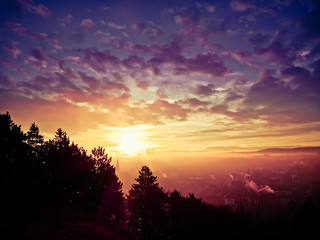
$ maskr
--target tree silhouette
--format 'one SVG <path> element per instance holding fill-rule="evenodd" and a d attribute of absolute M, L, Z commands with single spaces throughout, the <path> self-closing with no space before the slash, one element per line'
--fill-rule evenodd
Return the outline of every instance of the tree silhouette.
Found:
<path fill-rule="evenodd" d="M 11 120 L 11 117 L 8 112 L 5 114 L 0 114 L 0 165 L 1 207 L 2 217 L 6 225 L 5 225 L 3 229 L 13 229 L 17 219 L 21 218 L 20 214 L 25 214 L 24 210 L 30 208 L 31 198 L 28 192 L 32 192 L 33 184 L 32 180 L 33 176 L 32 166 L 29 153 L 29 147 L 26 143 L 26 135 L 21 131 L 21 127 L 16 124 Z"/>
<path fill-rule="evenodd" d="M 141 234 L 142 239 L 153 239 L 160 235 L 162 231 L 166 230 L 165 223 L 165 213 L 164 209 L 166 200 L 166 195 L 159 186 L 157 182 L 157 177 L 153 175 L 153 174 L 149 167 L 143 166 L 139 172 L 139 177 L 135 179 L 138 183 L 133 184 L 128 196 L 127 195 L 128 202 L 128 206 L 130 213 L 130 220 L 133 224 L 134 230 L 137 234 Z"/>
<path fill-rule="evenodd" d="M 112 158 L 108 156 L 104 148 L 99 146 L 98 148 L 93 148 L 91 157 L 94 163 L 95 169 L 95 174 L 94 181 L 92 185 L 95 190 L 95 194 L 100 197 L 99 208 L 99 216 L 102 221 L 106 221 L 115 225 L 118 225 L 120 220 L 124 212 L 124 198 L 122 190 L 122 184 L 116 175 L 115 171 L 115 167 L 111 165 Z"/>
<path fill-rule="evenodd" d="M 5 114 L 0 114 L 0 153 L 1 175 L 2 190 L 4 190 L 4 194 L 5 198 L 12 196 L 16 194 L 20 195 L 20 191 L 24 189 L 22 185 L 24 185 L 24 179 L 28 171 L 28 157 L 27 153 L 28 147 L 26 143 L 26 135 L 21 131 L 21 127 L 16 125 L 12 120 L 8 112 Z M 9 203 L 12 200 L 8 199 Z"/>
<path fill-rule="evenodd" d="M 44 142 L 44 138 L 39 132 L 39 127 L 33 122 L 30 127 L 28 132 L 27 133 L 27 143 L 35 148 L 41 146 Z"/>
<path fill-rule="evenodd" d="M 67 137 L 67 133 L 60 128 L 58 128 L 55 134 L 54 141 L 53 139 L 53 144 L 58 148 L 56 149 L 60 149 L 67 148 L 69 146 L 70 142 L 70 140 L 68 136 Z"/>

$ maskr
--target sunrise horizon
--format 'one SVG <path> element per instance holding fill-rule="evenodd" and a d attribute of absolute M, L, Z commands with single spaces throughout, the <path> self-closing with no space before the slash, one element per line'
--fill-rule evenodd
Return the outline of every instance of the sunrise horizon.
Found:
<path fill-rule="evenodd" d="M 318 233 L 320 208 L 320 1 L 316 0 L 151 0 L 0 0 L 0 151 L 1 177 L 5 227 L 11 239 L 42 239 L 113 240 L 260 239 L 311 239 Z"/>

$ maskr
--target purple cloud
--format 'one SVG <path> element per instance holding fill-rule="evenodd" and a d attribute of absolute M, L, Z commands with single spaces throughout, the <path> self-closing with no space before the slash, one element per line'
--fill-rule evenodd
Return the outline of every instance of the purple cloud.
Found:
<path fill-rule="evenodd" d="M 27 60 L 24 61 L 25 64 L 31 64 L 34 68 L 38 69 L 42 68 L 46 68 L 48 65 L 48 60 L 46 56 L 46 53 L 44 49 L 39 47 L 40 48 L 33 48 L 31 52 L 27 59 Z"/>
<path fill-rule="evenodd" d="M 15 82 L 13 78 L 9 76 L 5 75 L 0 71 L 0 93 L 2 89 L 9 89 L 15 86 Z"/>
<path fill-rule="evenodd" d="M 126 28 L 126 26 L 124 25 L 119 25 L 115 23 L 111 22 L 108 22 L 108 26 L 114 29 L 122 30 Z"/>
<path fill-rule="evenodd" d="M 146 32 L 148 28 L 146 24 L 142 23 L 136 23 L 132 25 L 132 28 L 136 31 L 140 33 L 142 33 Z"/>
<path fill-rule="evenodd" d="M 18 57 L 19 54 L 20 56 L 21 51 L 18 47 L 17 49 L 17 46 L 19 43 L 15 41 L 12 41 L 12 45 L 11 46 L 7 46 L 3 48 L 7 51 L 8 51 L 9 55 L 10 55 L 15 59 L 19 58 Z"/>
<path fill-rule="evenodd" d="M 48 34 L 39 32 L 35 32 L 28 29 L 24 27 L 19 23 L 7 22 L 5 22 L 4 25 L 6 28 L 20 35 L 30 37 L 36 40 L 41 40 L 45 41 L 55 48 L 58 49 L 60 49 L 59 42 L 57 38 L 52 36 L 48 36 Z"/>
<path fill-rule="evenodd" d="M 85 55 L 84 57 L 72 56 L 68 57 L 68 59 L 73 61 L 77 64 L 81 66 L 89 67 L 91 70 L 100 73 L 106 73 L 110 66 L 115 67 L 119 67 L 121 63 L 120 59 L 118 57 L 112 56 L 108 50 L 101 52 L 88 48 L 89 49 L 85 49 Z"/>
<path fill-rule="evenodd" d="M 306 69 L 294 67 L 290 67 L 282 72 L 282 77 L 280 78 L 276 76 L 274 72 L 270 71 L 265 72 L 261 80 L 252 86 L 245 99 L 244 102 L 246 109 L 256 113 L 261 118 L 270 122 L 281 123 L 301 123 L 318 121 L 320 114 L 320 105 L 319 90 L 320 85 L 318 81 L 310 76 L 310 72 Z"/>
<path fill-rule="evenodd" d="M 25 70 L 19 65 L 11 62 L 5 61 L 3 61 L 2 64 L 9 70 L 15 71 L 26 77 L 29 77 L 29 73 Z"/>
<path fill-rule="evenodd" d="M 134 56 L 129 56 L 128 58 L 123 60 L 122 64 L 129 69 L 142 69 L 146 68 L 146 64 L 143 58 L 133 55 Z"/>
<path fill-rule="evenodd" d="M 254 8 L 255 6 L 252 0 L 232 0 L 230 3 L 231 8 L 236 11 L 244 11 L 250 8 Z"/>
<path fill-rule="evenodd" d="M 269 61 L 281 64 L 282 65 L 290 65 L 294 59 L 293 57 L 289 57 L 289 49 L 284 47 L 282 42 L 278 41 L 273 41 L 269 46 L 258 51 L 258 55 L 261 55 L 266 56 Z"/>
<path fill-rule="evenodd" d="M 89 29 L 95 27 L 96 24 L 95 23 L 92 19 L 88 18 L 87 19 L 83 19 L 81 23 L 81 26 L 84 28 Z"/>
<path fill-rule="evenodd" d="M 61 26 L 63 27 L 67 27 L 65 26 L 70 23 L 73 18 L 74 17 L 70 14 L 66 15 L 66 16 L 62 18 L 58 18 L 59 21 Z"/>
<path fill-rule="evenodd" d="M 47 17 L 51 15 L 51 11 L 45 6 L 43 4 L 35 5 L 34 1 L 32 0 L 17 0 L 17 1 L 20 5 L 22 8 L 22 9 L 33 12 L 44 17 Z"/>
<path fill-rule="evenodd" d="M 191 72 L 198 72 L 203 73 L 210 74 L 214 76 L 221 76 L 228 72 L 228 68 L 225 66 L 223 61 L 218 57 L 218 55 L 210 53 L 205 53 L 207 54 L 199 54 L 194 58 L 190 58 L 185 60 L 185 65 L 187 69 Z"/>
<path fill-rule="evenodd" d="M 48 38 L 46 33 L 34 32 L 27 29 L 21 26 L 21 24 L 19 23 L 5 22 L 5 27 L 11 30 L 20 35 L 27 36 L 39 40 Z"/>
<path fill-rule="evenodd" d="M 183 28 L 182 32 L 186 35 L 191 35 L 198 31 L 201 19 L 201 15 L 198 9 L 194 8 L 186 8 L 188 9 L 183 9 L 179 15 L 175 16 L 175 22 L 180 25 L 184 27 Z"/>

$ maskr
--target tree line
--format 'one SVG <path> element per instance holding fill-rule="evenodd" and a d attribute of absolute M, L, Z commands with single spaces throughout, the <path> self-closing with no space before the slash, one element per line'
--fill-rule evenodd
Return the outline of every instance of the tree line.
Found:
<path fill-rule="evenodd" d="M 50 209 L 73 208 L 92 216 L 100 223 L 105 224 L 128 234 L 128 239 L 215 239 L 230 238 L 245 239 L 292 238 L 298 236 L 306 236 L 313 234 L 319 223 L 316 217 L 320 213 L 319 202 L 312 199 L 299 205 L 295 205 L 288 211 L 284 211 L 268 216 L 259 216 L 222 206 L 214 206 L 207 204 L 190 192 L 187 196 L 182 196 L 179 191 L 165 192 L 159 185 L 156 177 L 148 166 L 142 167 L 137 178 L 126 196 L 122 190 L 122 184 L 117 176 L 111 159 L 102 147 L 95 148 L 89 153 L 83 148 L 72 142 L 66 132 L 58 128 L 53 139 L 45 141 L 36 124 L 32 123 L 28 132 L 24 133 L 8 113 L 0 115 L 0 148 L 2 211 L 6 224 L 6 228 L 9 233 L 33 220 Z"/>

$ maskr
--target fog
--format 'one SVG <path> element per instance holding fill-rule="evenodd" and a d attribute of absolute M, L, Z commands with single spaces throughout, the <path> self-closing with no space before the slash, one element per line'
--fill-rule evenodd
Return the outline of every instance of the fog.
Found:
<path fill-rule="evenodd" d="M 160 185 L 165 191 L 177 190 L 184 194 L 193 193 L 197 196 L 210 203 L 218 204 L 222 204 L 227 193 L 237 194 L 238 192 L 251 190 L 257 193 L 267 192 L 272 193 L 279 193 L 280 189 L 292 190 L 293 186 L 299 187 L 303 184 L 312 184 L 312 182 L 318 180 L 320 172 L 320 159 L 319 148 L 305 149 L 299 151 L 294 150 L 288 151 L 274 149 L 255 152 L 214 154 L 211 156 L 199 158 L 195 155 L 191 156 L 178 156 L 171 159 L 159 158 L 155 159 L 123 159 L 118 173 L 120 179 L 123 183 L 124 192 L 126 193 L 134 182 L 134 178 L 138 177 L 138 172 L 142 165 L 148 165 L 157 177 Z"/>

